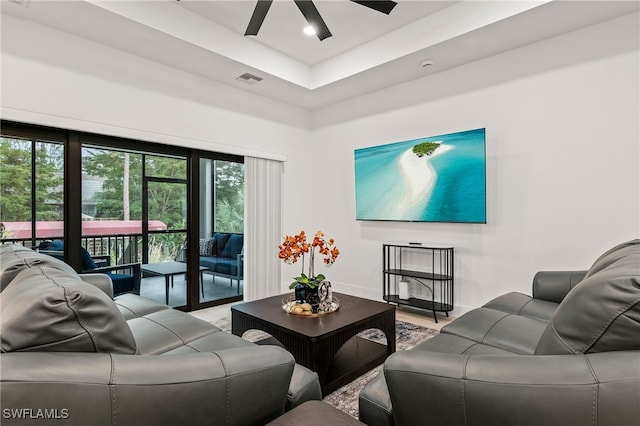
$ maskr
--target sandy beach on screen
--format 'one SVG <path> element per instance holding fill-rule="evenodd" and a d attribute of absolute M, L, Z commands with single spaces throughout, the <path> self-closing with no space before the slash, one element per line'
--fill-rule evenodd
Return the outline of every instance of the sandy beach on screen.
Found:
<path fill-rule="evenodd" d="M 425 155 L 420 158 L 409 149 L 402 155 L 398 161 L 398 166 L 404 181 L 405 190 L 400 201 L 400 208 L 404 210 L 410 208 L 430 194 L 435 183 L 436 175 L 430 163 L 430 159 L 451 149 L 453 146 L 441 144 L 430 156 Z"/>

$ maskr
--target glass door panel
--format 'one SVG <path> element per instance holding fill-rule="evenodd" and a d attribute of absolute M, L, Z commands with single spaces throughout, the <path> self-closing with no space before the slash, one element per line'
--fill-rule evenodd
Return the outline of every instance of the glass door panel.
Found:
<path fill-rule="evenodd" d="M 243 220 L 244 206 L 244 168 L 241 162 L 201 158 L 199 166 L 200 172 L 200 181 L 199 230 L 200 242 L 199 263 L 203 273 L 203 281 L 201 285 L 199 299 L 200 303 L 209 303 L 220 304 L 242 299 L 243 287 L 244 258 L 243 254 L 244 240 L 244 224 Z"/>
<path fill-rule="evenodd" d="M 185 252 L 187 236 L 187 189 L 186 180 L 181 179 L 148 177 L 145 184 L 147 235 L 146 254 L 143 266 L 144 280 L 142 295 L 168 304 L 175 307 L 187 305 L 187 288 L 189 284 Z M 164 159 L 172 161 L 175 165 L 175 159 Z M 185 164 L 186 160 L 178 160 Z"/>
<path fill-rule="evenodd" d="M 82 185 L 81 198 L 82 220 L 82 246 L 100 267 L 136 263 L 140 263 L 140 254 L 142 236 L 142 155 L 125 151 L 85 145 L 82 149 Z M 85 262 L 83 269 L 87 269 L 90 265 Z"/>
<path fill-rule="evenodd" d="M 50 240 L 58 240 L 61 246 L 64 233 L 64 198 L 63 194 L 64 178 L 64 147 L 61 143 L 6 137 L 0 137 L 0 237 L 3 242 L 10 242 L 24 245 L 28 247 L 39 246 L 43 241 L 47 245 Z M 61 249 L 59 258 L 63 258 Z"/>

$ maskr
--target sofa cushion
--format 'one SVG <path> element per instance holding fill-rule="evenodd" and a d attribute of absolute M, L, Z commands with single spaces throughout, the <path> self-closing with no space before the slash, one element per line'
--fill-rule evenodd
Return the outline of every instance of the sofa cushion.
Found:
<path fill-rule="evenodd" d="M 114 299 L 115 304 L 125 319 L 127 320 L 144 316 L 151 313 L 169 309 L 169 306 L 136 295 L 130 294 L 117 295 Z"/>
<path fill-rule="evenodd" d="M 586 274 L 584 278 L 585 279 L 604 269 L 631 254 L 637 251 L 640 246 L 640 239 L 636 239 L 619 244 L 615 246 L 598 257 Z"/>
<path fill-rule="evenodd" d="M 49 266 L 35 266 L 21 272 L 5 289 L 0 295 L 1 313 L 1 352 L 24 351 L 108 352 L 113 353 L 132 354 L 136 353 L 136 345 L 132 334 L 124 319 L 111 299 L 103 292 L 92 285 L 85 283 L 72 275 Z"/>
<path fill-rule="evenodd" d="M 640 349 L 640 267 L 640 243 L 625 243 L 607 252 L 597 260 L 586 278 L 569 292 L 552 317 L 536 348 L 535 354 L 576 354 L 611 351 Z"/>
<path fill-rule="evenodd" d="M 139 354 L 143 355 L 158 354 L 164 353 L 213 333 L 222 332 L 218 328 L 207 322 L 173 309 L 167 309 L 147 314 L 142 317 L 134 318 L 127 322 L 135 338 Z"/>
<path fill-rule="evenodd" d="M 483 307 L 491 309 L 514 314 L 543 321 L 548 322 L 557 308 L 559 303 L 536 299 L 521 293 L 515 292 L 511 292 L 498 297 L 486 303 Z"/>
<path fill-rule="evenodd" d="M 533 318 L 497 311 L 483 307 L 470 311 L 441 329 L 441 333 L 454 335 L 478 343 L 518 354 L 533 354 L 540 337 L 544 331 L 547 323 Z"/>
<path fill-rule="evenodd" d="M 435 352 L 462 355 L 480 354 L 485 355 L 506 355 L 517 356 L 518 354 L 508 350 L 499 348 L 450 334 L 441 333 L 415 346 L 410 350 L 429 352 Z"/>
<path fill-rule="evenodd" d="M 47 256 L 37 253 L 30 249 L 19 245 L 7 245 L 0 245 L 0 256 L 2 260 L 0 264 L 0 291 L 4 290 L 19 273 L 23 270 L 38 266 L 49 266 L 62 271 L 74 278 L 79 278 L 76 272 L 70 266 L 63 262 L 50 256 Z"/>
<path fill-rule="evenodd" d="M 236 259 L 238 254 L 242 253 L 243 243 L 243 234 L 232 234 L 229 238 L 222 251 L 218 253 L 222 257 L 227 258 L 231 258 Z"/>

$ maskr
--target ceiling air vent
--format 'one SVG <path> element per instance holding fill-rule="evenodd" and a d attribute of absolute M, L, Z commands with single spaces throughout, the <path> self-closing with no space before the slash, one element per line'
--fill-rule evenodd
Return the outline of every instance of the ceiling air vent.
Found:
<path fill-rule="evenodd" d="M 247 84 L 252 85 L 259 82 L 263 80 L 263 78 L 249 73 L 245 73 L 235 78 L 237 79 L 236 80 L 243 82 Z"/>

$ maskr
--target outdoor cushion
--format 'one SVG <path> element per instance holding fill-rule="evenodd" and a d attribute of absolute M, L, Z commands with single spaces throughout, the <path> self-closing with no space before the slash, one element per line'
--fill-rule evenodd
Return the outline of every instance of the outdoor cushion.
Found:
<path fill-rule="evenodd" d="M 233 258 L 235 259 L 237 255 L 241 253 L 243 246 L 243 234 L 231 234 L 231 235 L 224 247 L 224 248 L 220 254 L 221 257 L 229 258 Z"/>
<path fill-rule="evenodd" d="M 215 240 L 214 238 L 205 238 L 199 240 L 199 254 L 202 256 L 211 256 L 214 250 Z"/>
<path fill-rule="evenodd" d="M 111 278 L 113 285 L 113 290 L 114 294 L 119 294 L 131 291 L 135 289 L 135 276 L 128 274 L 115 273 L 110 271 L 105 272 Z M 98 268 L 99 268 L 87 250 L 82 246 L 82 272 L 89 272 Z M 50 242 L 42 243 L 41 244 L 39 249 L 51 251 L 49 254 L 55 256 L 54 252 L 60 252 L 62 255 L 64 248 L 64 243 L 60 240 L 54 240 Z"/>
<path fill-rule="evenodd" d="M 231 235 L 232 234 L 226 233 L 221 233 L 217 232 L 213 234 L 213 238 L 215 239 L 215 243 L 212 249 L 211 256 L 220 256 L 220 254 L 223 250 L 225 246 Z"/>
<path fill-rule="evenodd" d="M 82 270 L 84 271 L 88 271 L 96 269 L 98 267 L 93 259 L 89 253 L 85 248 L 82 248 Z"/>
<path fill-rule="evenodd" d="M 237 275 L 238 269 L 238 265 L 236 259 L 224 258 L 218 258 L 215 265 L 213 270 L 216 272 L 229 275 Z"/>
<path fill-rule="evenodd" d="M 37 266 L 23 271 L 0 293 L 1 313 L 1 352 L 26 351 L 101 352 L 128 354 L 136 354 L 136 343 L 129 327 L 112 300 L 101 290 L 80 280 L 69 274 L 49 266 Z"/>
<path fill-rule="evenodd" d="M 82 248 L 82 271 L 89 271 L 98 268 L 95 262 L 89 253 L 85 248 Z M 47 243 L 41 243 L 40 248 L 46 250 L 64 252 L 64 242 L 61 240 L 54 240 Z"/>
<path fill-rule="evenodd" d="M 133 275 L 126 274 L 122 274 L 107 272 L 106 274 L 111 278 L 113 286 L 113 290 L 114 294 L 119 294 L 133 290 L 135 288 L 134 279 Z"/>

